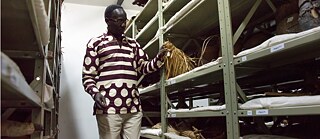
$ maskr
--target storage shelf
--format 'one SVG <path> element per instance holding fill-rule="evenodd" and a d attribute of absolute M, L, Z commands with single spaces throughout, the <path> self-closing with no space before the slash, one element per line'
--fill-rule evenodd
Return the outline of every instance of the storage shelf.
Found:
<path fill-rule="evenodd" d="M 159 83 L 154 83 L 156 84 L 151 85 L 140 90 L 139 91 L 140 94 L 143 95 L 152 95 L 154 93 L 158 93 L 159 87 Z M 146 93 L 150 93 L 151 94 L 146 94 Z"/>
<path fill-rule="evenodd" d="M 254 53 L 239 57 L 234 59 L 235 67 L 237 71 L 237 77 L 241 77 L 248 76 L 253 74 L 264 70 L 281 66 L 298 62 L 309 59 L 315 59 L 320 56 L 320 47 L 318 47 L 320 44 L 320 33 L 315 33 L 317 34 L 312 34 L 286 42 L 261 51 L 256 53 Z M 298 55 L 302 54 L 307 54 L 302 57 Z M 272 50 L 275 48 L 281 48 L 274 51 Z M 270 77 L 272 74 L 270 72 Z"/>
<path fill-rule="evenodd" d="M 135 29 L 143 30 L 143 28 L 146 28 L 147 24 L 150 24 L 151 20 L 155 20 L 152 18 L 158 17 L 156 16 L 158 3 L 157 0 L 149 0 L 146 4 L 143 9 L 135 18 L 128 26 L 125 31 L 125 34 L 128 36 L 133 37 L 133 33 L 132 31 L 133 27 Z M 140 35 L 143 34 L 144 31 L 141 32 Z M 137 35 L 136 32 L 134 36 Z M 135 23 L 135 26 L 132 24 Z M 137 38 L 136 36 L 135 38 Z"/>
<path fill-rule="evenodd" d="M 40 97 L 36 94 L 36 92 L 31 89 L 29 85 L 24 82 L 26 81 L 17 80 L 17 83 L 13 84 L 10 82 L 8 81 L 11 79 L 6 79 L 6 78 L 2 76 L 1 79 L 1 101 L 2 107 L 9 107 L 5 104 L 9 103 L 11 103 L 7 105 L 11 105 L 15 102 L 16 106 L 19 107 L 23 106 L 34 107 L 40 107 L 42 106 Z"/>
<path fill-rule="evenodd" d="M 130 37 L 133 38 L 133 36 L 131 35 L 133 35 L 132 31 L 133 27 L 133 23 L 132 25 L 133 21 L 126 29 L 125 31 L 125 35 Z"/>
<path fill-rule="evenodd" d="M 157 12 L 158 7 L 158 3 L 157 0 L 149 0 L 144 7 L 144 9 L 138 14 L 134 20 L 135 23 L 138 28 L 139 29 L 143 28 L 152 18 L 154 18 Z"/>
<path fill-rule="evenodd" d="M 238 113 L 239 117 L 243 117 L 260 116 L 278 116 L 303 115 L 320 115 L 320 105 L 316 106 L 302 106 L 292 107 L 274 108 L 259 109 L 247 110 L 238 110 Z"/>
<path fill-rule="evenodd" d="M 163 9 L 163 11 L 164 15 L 168 14 L 172 14 L 177 12 L 178 11 L 189 2 L 192 0 L 182 0 L 184 1 L 178 0 L 171 0 L 168 5 L 166 5 Z"/>
<path fill-rule="evenodd" d="M 202 33 L 217 27 L 219 24 L 218 11 L 217 7 L 217 3 L 216 1 L 208 0 L 199 0 L 199 2 L 182 16 L 182 17 L 175 22 L 172 26 L 168 27 L 164 33 L 167 34 L 173 33 L 174 34 L 185 34 L 190 36 L 191 37 L 200 36 Z M 231 3 L 232 15 L 234 17 L 244 17 L 239 15 L 248 12 L 249 9 L 253 3 L 253 1 L 243 1 L 231 0 L 230 3 Z"/>
<path fill-rule="evenodd" d="M 31 107 L 41 107 L 41 99 L 39 93 L 38 93 L 32 89 L 21 72 L 20 69 L 16 63 L 4 53 L 1 52 L 1 101 L 2 107 L 11 107 L 9 106 L 18 107 L 24 106 Z"/>
<path fill-rule="evenodd" d="M 167 121 L 162 121 L 166 118 L 218 117 L 226 117 L 227 137 L 229 139 L 240 137 L 238 117 L 273 116 L 314 115 L 320 115 L 320 106 L 302 106 L 279 108 L 273 108 L 246 110 L 240 110 L 237 104 L 241 95 L 247 96 L 242 89 L 247 89 L 244 91 L 263 91 L 273 89 L 284 88 L 290 89 L 292 85 L 302 86 L 304 80 L 301 73 L 294 74 L 286 68 L 293 68 L 292 71 L 296 68 L 300 68 L 299 65 L 303 64 L 309 66 L 303 62 L 317 61 L 319 64 L 320 48 L 320 32 L 314 32 L 281 43 L 275 44 L 269 48 L 262 49 L 257 52 L 250 53 L 239 57 L 233 57 L 232 47 L 239 36 L 248 26 L 252 27 L 258 24 L 267 18 L 274 18 L 275 8 L 271 3 L 278 3 L 274 1 L 253 1 L 219 0 L 215 1 L 209 0 L 189 0 L 185 1 L 173 0 L 167 5 L 158 11 L 156 15 L 153 10 L 152 14 L 158 16 L 153 18 L 148 15 L 145 18 L 151 21 L 144 24 L 140 23 L 143 27 L 137 38 L 142 44 L 144 51 L 152 58 L 156 55 L 162 41 L 170 40 L 176 47 L 182 50 L 188 47 L 190 41 L 194 41 L 199 48 L 201 43 L 207 36 L 220 35 L 221 40 L 222 58 L 216 65 L 209 66 L 200 70 L 188 72 L 183 76 L 176 77 L 166 80 L 161 85 L 159 82 L 139 90 L 140 94 L 142 100 L 158 101 L 161 100 L 161 121 L 165 123 L 163 126 L 168 126 Z M 216 111 L 182 112 L 165 112 L 163 105 L 168 105 L 167 101 L 176 102 L 182 96 L 190 101 L 198 99 L 217 97 L 221 96 L 224 92 L 226 110 Z M 143 18 L 150 7 L 146 7 L 139 18 Z M 164 26 L 159 27 L 159 21 L 164 23 Z M 270 16 L 264 17 L 266 12 L 270 12 Z M 152 0 L 153 5 L 157 6 L 156 0 Z M 155 36 L 157 30 L 162 33 Z M 146 138 L 153 138 L 153 136 L 149 136 Z M 272 84 L 276 86 L 272 89 Z M 254 11 L 255 7 L 259 10 Z"/>
<path fill-rule="evenodd" d="M 146 44 L 155 36 L 158 29 L 158 17 L 157 15 L 153 17 L 143 28 L 137 35 L 136 38 L 138 42 L 139 42 L 141 46 L 144 46 Z"/>
<path fill-rule="evenodd" d="M 218 65 L 211 66 L 207 68 L 202 69 L 198 71 L 192 72 L 192 74 L 188 74 L 188 75 L 177 78 L 168 79 L 165 84 L 166 90 L 170 92 L 184 88 L 186 88 L 186 86 L 189 88 L 195 87 L 199 85 L 202 85 L 215 82 L 222 80 L 223 75 L 222 72 L 222 65 L 220 64 L 216 64 Z M 159 83 L 152 85 L 141 90 L 140 89 L 140 94 L 144 94 L 144 96 L 146 92 L 152 93 L 151 94 L 159 92 L 160 88 L 160 87 Z"/>
<path fill-rule="evenodd" d="M 153 135 L 151 135 L 141 134 L 141 136 L 146 138 L 153 139 L 161 139 L 161 137 Z"/>
<path fill-rule="evenodd" d="M 205 84 L 216 82 L 222 80 L 223 75 L 222 72 L 222 67 L 219 63 L 218 65 L 211 66 L 207 68 L 194 72 L 191 73 L 193 74 L 187 74 L 189 75 L 178 78 L 170 79 L 166 81 L 166 89 L 169 91 L 171 91 L 187 87 L 192 87 Z M 208 78 L 209 77 L 211 78 Z"/>
<path fill-rule="evenodd" d="M 47 76 L 46 80 L 47 78 L 47 83 L 50 85 L 54 84 L 53 78 L 55 77 L 53 77 L 54 75 L 51 70 L 49 64 L 47 60 L 45 60 L 45 63 L 47 72 Z"/>
<path fill-rule="evenodd" d="M 226 115 L 226 111 L 224 110 L 220 110 L 222 111 L 209 111 L 193 112 L 182 112 L 174 113 L 170 113 L 166 116 L 169 118 L 180 118 L 195 117 L 221 117 Z"/>
<path fill-rule="evenodd" d="M 270 47 L 270 48 L 262 50 L 262 51 L 250 54 L 237 58 L 234 59 L 235 64 L 236 68 L 239 67 L 262 67 L 269 68 L 297 62 L 307 59 L 314 58 L 316 58 L 320 56 L 320 47 L 318 47 L 320 44 L 320 32 L 312 34 L 308 34 L 307 36 L 302 37 Z M 308 54 L 302 56 L 304 57 L 300 57 L 301 54 Z"/>
<path fill-rule="evenodd" d="M 159 47 L 159 40 L 157 36 L 156 38 L 152 38 L 143 48 L 146 53 L 148 53 L 148 56 L 151 57 L 155 57 L 157 55 L 158 51 L 154 51 L 154 47 L 155 48 Z"/>
<path fill-rule="evenodd" d="M 161 113 L 160 112 L 156 112 L 146 111 L 147 112 L 143 112 L 144 117 L 145 116 L 152 117 L 161 117 Z"/>
<path fill-rule="evenodd" d="M 58 117 L 52 113 L 58 112 L 58 99 L 54 96 L 59 93 L 60 61 L 55 61 L 60 59 L 61 52 L 60 47 L 61 43 L 60 26 L 60 11 L 61 1 L 57 0 L 3 0 L 1 3 L 1 74 L 1 108 L 8 112 L 5 118 L 15 121 L 22 121 L 37 124 L 44 126 L 44 131 L 35 132 L 27 136 L 31 139 L 41 139 L 47 136 L 58 138 L 50 131 L 55 131 L 57 127 L 57 121 L 52 121 L 52 116 Z M 54 103 L 53 109 L 46 107 L 47 99 L 52 99 Z M 48 91 L 48 97 L 44 86 L 48 84 L 53 87 L 53 91 Z M 26 110 L 29 112 L 23 113 L 19 113 Z M 49 54 L 53 55 L 46 55 L 47 51 Z"/>

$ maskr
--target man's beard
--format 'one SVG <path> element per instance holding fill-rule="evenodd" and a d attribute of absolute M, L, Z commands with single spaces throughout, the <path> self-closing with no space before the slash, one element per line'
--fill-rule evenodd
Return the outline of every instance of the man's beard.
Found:
<path fill-rule="evenodd" d="M 113 28 L 115 29 L 110 30 L 113 35 L 118 38 L 122 36 L 123 33 L 124 35 L 124 29 L 119 27 L 117 28 Z"/>

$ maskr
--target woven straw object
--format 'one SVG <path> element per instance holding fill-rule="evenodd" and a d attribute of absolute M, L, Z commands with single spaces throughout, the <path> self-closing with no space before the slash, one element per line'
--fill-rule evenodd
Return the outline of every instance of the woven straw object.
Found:
<path fill-rule="evenodd" d="M 195 68 L 195 60 L 187 55 L 181 50 L 175 47 L 170 41 L 166 41 L 163 45 L 164 48 L 169 50 L 169 56 L 168 54 L 165 58 L 166 75 L 166 79 L 168 79 L 176 76 L 187 72 Z"/>

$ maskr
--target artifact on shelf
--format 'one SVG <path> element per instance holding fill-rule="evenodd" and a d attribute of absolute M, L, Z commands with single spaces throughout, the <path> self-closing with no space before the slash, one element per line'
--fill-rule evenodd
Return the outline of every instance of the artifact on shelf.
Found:
<path fill-rule="evenodd" d="M 29 122 L 23 122 L 8 120 L 2 120 L 1 123 L 1 136 L 12 137 L 18 137 L 28 135 L 30 135 L 37 131 L 42 131 L 45 129 L 41 125 Z"/>
<path fill-rule="evenodd" d="M 197 55 L 196 53 L 198 59 L 197 66 L 200 66 L 215 60 L 220 56 L 219 51 L 221 51 L 220 47 L 221 47 L 220 39 L 220 35 L 213 35 L 208 37 L 203 41 L 203 43 L 201 49 L 202 50 L 197 50 Z"/>
<path fill-rule="evenodd" d="M 278 4 L 275 16 L 276 24 L 277 24 L 276 29 L 276 33 L 277 35 L 291 33 L 295 33 L 300 32 L 300 29 L 298 23 L 298 17 L 299 19 L 298 12 L 299 12 L 298 1 L 296 0 L 290 0 L 286 1 L 282 1 Z"/>
<path fill-rule="evenodd" d="M 175 108 L 176 109 L 180 109 L 189 108 L 189 107 L 186 103 L 186 101 L 185 96 L 180 96 L 182 95 L 178 96 L 178 102 Z"/>
<path fill-rule="evenodd" d="M 179 135 L 180 135 L 180 132 L 175 129 L 170 125 L 168 125 L 168 127 L 167 132 L 172 133 Z M 161 123 L 157 123 L 157 124 L 151 127 L 154 129 L 161 129 Z"/>
<path fill-rule="evenodd" d="M 180 136 L 188 137 L 192 139 L 204 139 L 204 138 L 201 133 L 202 130 L 199 130 L 193 126 L 192 125 L 192 129 L 184 130 L 186 129 L 180 129 L 182 131 L 178 131 L 179 129 L 175 129 L 173 126 L 169 125 L 168 124 L 167 133 L 173 133 L 177 135 L 182 135 Z M 153 126 L 151 127 L 154 129 L 161 129 L 161 123 L 158 123 Z M 177 127 L 179 128 L 179 126 Z"/>
<path fill-rule="evenodd" d="M 184 131 L 181 132 L 181 135 L 184 136 L 188 137 L 192 139 L 204 139 L 204 138 L 201 133 L 202 130 L 199 130 L 193 126 L 192 125 L 192 130 L 188 130 Z"/>
<path fill-rule="evenodd" d="M 315 0 L 311 1 L 307 0 L 290 0 L 282 3 L 277 7 L 276 18 L 277 27 L 276 32 L 278 35 L 280 34 L 295 33 L 303 31 L 314 28 L 315 27 L 320 26 L 320 16 L 319 18 L 320 10 L 320 0 Z"/>
<path fill-rule="evenodd" d="M 241 36 L 238 41 L 235 43 L 233 51 L 234 51 L 234 55 L 237 55 L 239 52 L 253 48 L 261 44 L 267 40 L 273 37 L 274 36 L 271 32 L 272 27 L 268 28 L 262 29 L 258 29 L 252 28 L 247 29 L 245 34 L 242 34 L 242 38 Z"/>
<path fill-rule="evenodd" d="M 299 0 L 299 27 L 300 27 L 302 31 L 310 29 L 315 27 L 320 26 L 320 16 L 319 18 L 320 10 L 320 0 L 311 0 L 313 1 L 307 0 Z"/>
<path fill-rule="evenodd" d="M 187 72 L 195 68 L 196 64 L 195 59 L 190 57 L 187 55 L 181 50 L 175 47 L 170 41 L 167 41 L 163 43 L 164 48 L 169 49 L 170 53 L 168 53 L 169 55 L 165 57 L 166 76 L 166 79 L 168 79 Z"/>

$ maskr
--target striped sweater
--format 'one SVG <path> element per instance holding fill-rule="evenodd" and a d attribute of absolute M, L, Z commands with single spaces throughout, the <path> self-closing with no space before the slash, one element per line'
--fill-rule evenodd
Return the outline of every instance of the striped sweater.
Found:
<path fill-rule="evenodd" d="M 158 54 L 154 59 L 150 60 L 150 62 L 147 55 L 136 41 L 130 38 L 126 37 L 122 40 L 122 45 L 120 46 L 117 40 L 111 34 L 104 33 L 103 35 L 91 39 L 87 44 L 86 53 L 84 57 L 82 77 L 83 84 L 85 91 L 93 97 L 96 93 L 100 93 L 106 98 L 107 107 L 103 109 L 100 109 L 94 104 L 94 114 L 122 114 L 138 112 L 142 110 L 138 89 L 138 79 L 143 75 L 154 72 L 159 69 L 163 64 L 163 62 Z"/>

